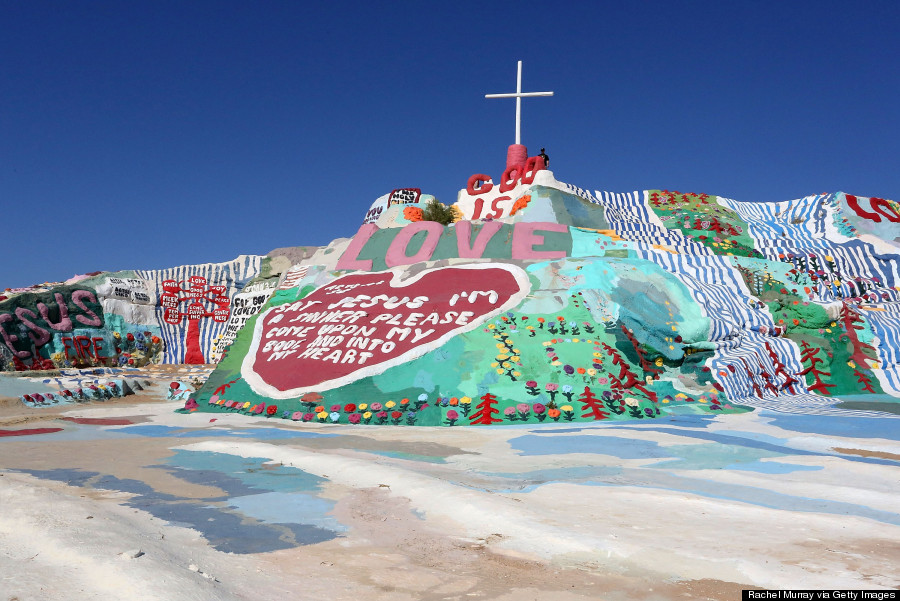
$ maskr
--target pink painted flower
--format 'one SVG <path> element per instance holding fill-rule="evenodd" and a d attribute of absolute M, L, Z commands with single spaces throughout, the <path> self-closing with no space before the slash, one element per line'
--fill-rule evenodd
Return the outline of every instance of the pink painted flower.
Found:
<path fill-rule="evenodd" d="M 516 414 L 516 408 L 514 407 L 508 407 L 504 409 L 504 414 L 507 416 L 512 416 Z"/>
<path fill-rule="evenodd" d="M 446 415 L 447 419 L 451 420 L 455 420 L 458 419 L 459 415 L 457 411 L 453 410 L 448 410 Z"/>
<path fill-rule="evenodd" d="M 382 408 L 382 404 L 377 402 L 371 404 L 370 408 L 373 412 L 377 412 L 381 410 Z"/>
<path fill-rule="evenodd" d="M 303 414 L 302 419 L 304 422 L 308 422 L 312 421 L 315 417 L 313 413 L 309 412 Z"/>
<path fill-rule="evenodd" d="M 559 389 L 559 385 L 551 382 L 552 383 L 548 383 L 545 385 L 545 389 L 549 392 L 554 392 L 558 390 Z"/>
<path fill-rule="evenodd" d="M 533 410 L 535 414 L 540 415 L 538 414 L 543 414 L 546 409 L 545 405 L 544 405 L 540 403 L 535 403 L 533 406 Z"/>
<path fill-rule="evenodd" d="M 351 413 L 348 417 L 349 423 L 354 424 L 359 424 L 361 420 L 361 418 L 360 414 L 356 413 Z"/>

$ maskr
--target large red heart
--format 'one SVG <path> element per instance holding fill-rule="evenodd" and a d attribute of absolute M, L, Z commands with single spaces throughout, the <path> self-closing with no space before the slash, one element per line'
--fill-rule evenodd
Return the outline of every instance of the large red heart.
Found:
<path fill-rule="evenodd" d="M 519 267 L 503 264 L 476 264 L 426 270 L 401 283 L 402 270 L 346 275 L 320 288 L 301 300 L 267 309 L 257 320 L 250 349 L 242 365 L 242 376 L 258 394 L 278 399 L 295 398 L 307 392 L 322 391 L 382 372 L 389 367 L 414 359 L 438 347 L 457 334 L 474 329 L 486 320 L 519 303 L 530 289 L 527 274 Z"/>

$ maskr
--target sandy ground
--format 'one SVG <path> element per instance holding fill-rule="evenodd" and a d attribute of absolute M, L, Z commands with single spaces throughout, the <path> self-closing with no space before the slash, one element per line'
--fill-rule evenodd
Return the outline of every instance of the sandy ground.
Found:
<path fill-rule="evenodd" d="M 163 401 L 165 374 L 159 384 L 135 396 L 104 402 L 32 410 L 9 398 L 0 402 L 0 463 L 0 601 L 72 599 L 372 599 L 376 600 L 553 599 L 738 599 L 742 588 L 892 588 L 900 585 L 900 421 L 803 416 L 785 420 L 772 413 L 733 415 L 704 420 L 673 419 L 628 425 L 462 428 L 351 427 L 202 413 L 175 415 L 179 403 Z"/>

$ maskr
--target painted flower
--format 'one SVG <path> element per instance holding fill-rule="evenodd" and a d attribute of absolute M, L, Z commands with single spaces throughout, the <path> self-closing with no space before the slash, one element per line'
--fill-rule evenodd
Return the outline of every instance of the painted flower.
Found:
<path fill-rule="evenodd" d="M 335 404 L 330 407 L 330 410 L 332 413 L 341 411 L 341 407 L 339 404 Z"/>
<path fill-rule="evenodd" d="M 344 412 L 348 413 L 352 413 L 356 411 L 356 405 L 351 403 L 347 403 L 349 404 L 344 405 Z"/>
<path fill-rule="evenodd" d="M 464 405 L 468 405 L 470 404 L 472 400 L 470 397 L 465 396 L 459 399 L 460 403 Z"/>
<path fill-rule="evenodd" d="M 515 416 L 516 414 L 516 408 L 511 406 L 504 409 L 504 414 L 507 416 Z"/>
<path fill-rule="evenodd" d="M 308 422 L 315 418 L 314 414 L 310 412 L 307 412 L 303 414 L 302 419 L 303 421 Z"/>
<path fill-rule="evenodd" d="M 126 337 L 126 339 L 130 342 L 135 340 L 135 336 L 132 333 L 128 333 Z"/>
<path fill-rule="evenodd" d="M 321 411 L 316 413 L 316 417 L 321 421 L 323 421 L 328 418 L 328 413 L 324 411 Z"/>
<path fill-rule="evenodd" d="M 525 385 L 528 387 L 536 388 L 537 386 L 537 382 L 533 380 L 530 380 L 525 382 Z"/>
<path fill-rule="evenodd" d="M 317 414 L 324 412 L 325 410 L 324 406 L 318 405 L 320 406 L 316 406 L 314 412 Z"/>
<path fill-rule="evenodd" d="M 362 404 L 359 404 L 358 409 L 360 411 L 364 411 L 368 408 L 368 404 L 364 403 L 360 403 Z"/>
<path fill-rule="evenodd" d="M 277 405 L 269 405 L 266 409 L 266 414 L 270 416 L 274 415 L 277 411 Z"/>
<path fill-rule="evenodd" d="M 383 406 L 387 409 L 391 409 L 396 406 L 396 403 L 394 401 L 390 400 Z"/>
<path fill-rule="evenodd" d="M 366 411 L 366 412 L 362 414 L 362 416 L 366 421 L 370 420 L 372 416 L 372 412 L 370 411 Z"/>
<path fill-rule="evenodd" d="M 639 401 L 633 397 L 629 397 L 624 400 L 625 404 L 629 406 L 630 407 L 635 407 L 639 406 Z"/>
<path fill-rule="evenodd" d="M 550 409 L 546 412 L 548 416 L 555 421 L 559 421 L 558 420 L 561 415 L 561 411 L 558 409 Z"/>
<path fill-rule="evenodd" d="M 540 403 L 536 403 L 532 405 L 533 412 L 537 415 L 539 415 L 544 413 L 546 409 L 545 405 L 544 405 Z"/>
<path fill-rule="evenodd" d="M 340 412 L 334 411 L 328 415 L 332 422 L 338 422 L 341 416 Z"/>
<path fill-rule="evenodd" d="M 381 403 L 376 402 L 371 404 L 371 410 L 377 413 L 377 412 L 381 411 L 382 407 Z"/>
<path fill-rule="evenodd" d="M 454 420 L 458 419 L 459 415 L 457 411 L 451 409 L 447 411 L 446 416 L 449 420 Z"/>
<path fill-rule="evenodd" d="M 303 417 L 303 413 L 299 411 L 296 412 L 295 412 L 291 415 L 291 419 L 294 421 L 298 421 L 302 419 Z"/>
<path fill-rule="evenodd" d="M 559 385 L 551 382 L 552 383 L 548 383 L 545 385 L 545 389 L 549 392 L 554 392 L 558 390 L 559 389 Z"/>
<path fill-rule="evenodd" d="M 361 420 L 361 418 L 360 414 L 356 413 L 351 413 L 348 417 L 348 419 L 349 423 L 354 424 L 359 424 Z"/>

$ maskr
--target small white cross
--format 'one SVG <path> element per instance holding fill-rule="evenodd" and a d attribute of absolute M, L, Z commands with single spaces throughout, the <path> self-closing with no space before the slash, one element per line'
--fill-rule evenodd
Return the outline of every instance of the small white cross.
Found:
<path fill-rule="evenodd" d="M 521 92 L 522 68 L 522 61 L 518 61 L 517 76 L 517 87 L 515 93 L 497 94 L 486 94 L 484 98 L 516 98 L 516 127 L 515 144 L 520 145 L 521 98 L 525 97 L 546 96 L 553 96 L 553 91 L 525 93 Z"/>

